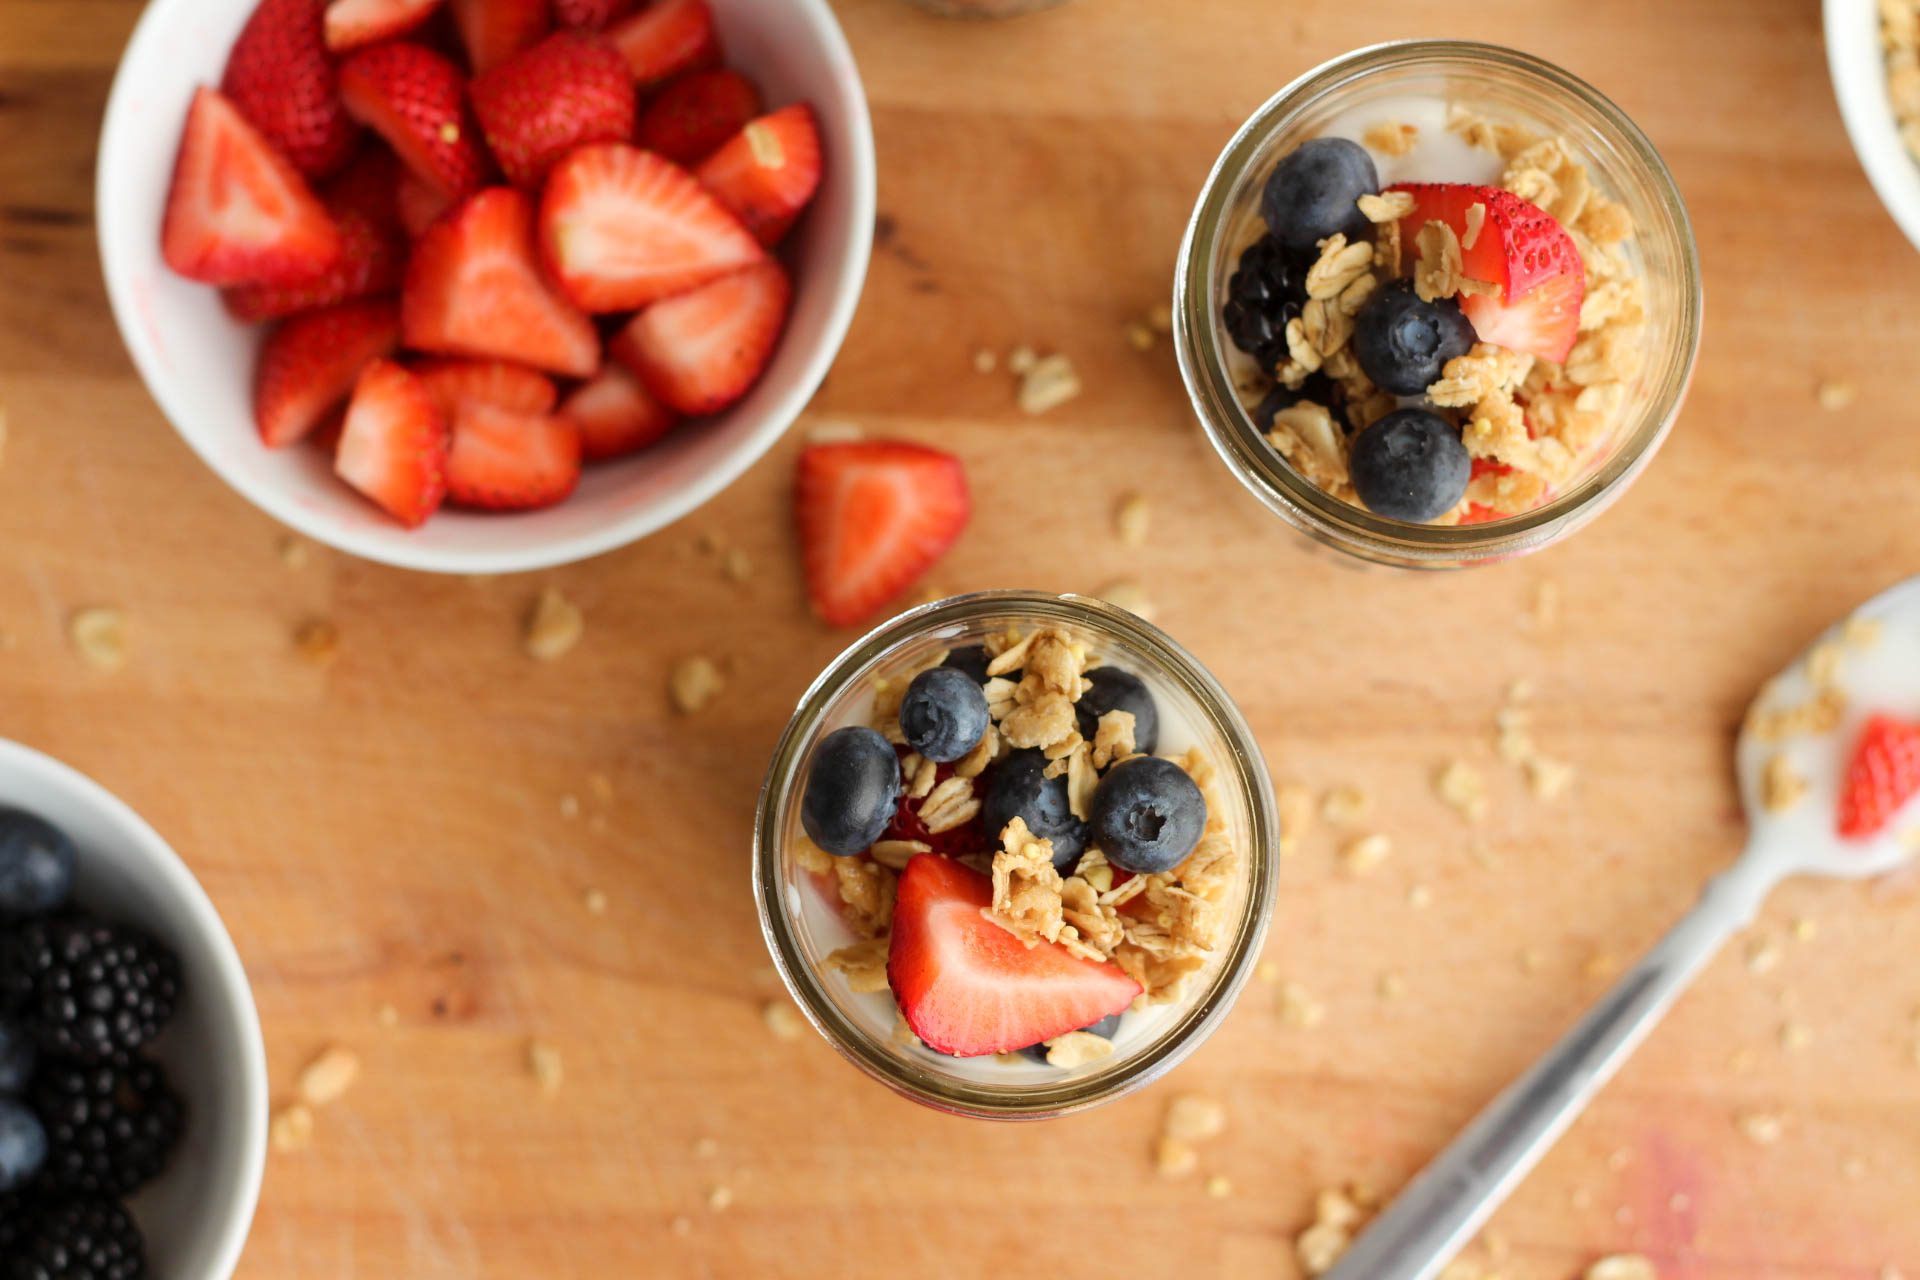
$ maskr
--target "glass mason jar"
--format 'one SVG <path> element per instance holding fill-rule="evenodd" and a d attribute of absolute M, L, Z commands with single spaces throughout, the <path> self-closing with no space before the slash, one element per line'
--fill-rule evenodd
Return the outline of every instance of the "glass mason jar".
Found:
<path fill-rule="evenodd" d="M 1365 560 L 1402 567 L 1449 568 L 1487 563 L 1541 549 L 1583 527 L 1626 490 L 1658 449 L 1676 418 L 1691 378 L 1702 325 L 1702 290 L 1697 250 L 1687 211 L 1671 175 L 1649 140 L 1614 104 L 1579 79 L 1540 59 L 1498 46 L 1440 39 L 1373 46 L 1335 59 L 1303 75 L 1265 104 L 1240 128 L 1215 164 L 1189 222 L 1176 270 L 1173 304 L 1176 351 L 1194 409 L 1217 452 L 1237 477 L 1270 509 L 1313 539 Z M 1449 526 L 1402 523 L 1334 497 L 1297 473 L 1257 429 L 1236 385 L 1222 313 L 1237 256 L 1258 227 L 1260 191 L 1281 157 L 1355 109 L 1411 97 L 1440 99 L 1547 136 L 1563 136 L 1589 168 L 1595 188 L 1623 204 L 1634 220 L 1635 236 L 1623 247 L 1644 281 L 1644 362 L 1630 383 L 1610 437 L 1555 496 L 1535 509 L 1482 523 Z"/>
<path fill-rule="evenodd" d="M 1222 689 L 1194 658 L 1157 628 L 1114 606 L 1091 598 L 998 590 L 951 598 L 904 613 L 851 645 L 806 690 L 774 753 L 756 814 L 752 873 L 762 930 L 782 979 L 805 1016 L 846 1059 L 907 1098 L 951 1113 L 997 1119 L 1038 1119 L 1079 1111 L 1130 1093 L 1162 1075 L 1189 1054 L 1221 1023 L 1254 968 L 1273 910 L 1278 862 L 1278 824 L 1272 783 L 1252 732 Z M 831 952 L 858 940 L 842 920 L 833 884 L 800 866 L 793 853 L 803 835 L 799 810 L 814 747 L 826 734 L 845 725 L 871 723 L 874 676 L 910 670 L 940 650 L 976 643 L 1009 628 L 1059 627 L 1084 640 L 1103 662 L 1129 670 L 1145 682 L 1159 707 L 1161 756 L 1197 747 L 1212 765 L 1229 832 L 1240 855 L 1235 885 L 1222 905 L 1222 940 L 1176 1001 L 1126 1013 L 1110 1056 L 1069 1069 L 1008 1057 L 950 1058 L 896 1034 L 899 1017 L 890 991 L 860 994 L 822 963 Z"/>

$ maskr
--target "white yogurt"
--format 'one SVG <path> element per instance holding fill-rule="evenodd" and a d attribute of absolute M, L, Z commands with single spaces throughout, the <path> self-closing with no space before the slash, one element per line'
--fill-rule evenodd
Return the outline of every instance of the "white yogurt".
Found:
<path fill-rule="evenodd" d="M 1445 99 L 1421 96 L 1397 96 L 1361 104 L 1335 116 L 1320 134 L 1345 138 L 1365 146 L 1374 160 L 1382 187 L 1407 182 L 1494 184 L 1505 166 L 1499 155 L 1470 145 L 1457 133 L 1447 128 L 1449 104 Z M 1380 125 L 1411 125 L 1419 131 L 1406 155 L 1395 156 L 1366 145 L 1365 134 Z"/>

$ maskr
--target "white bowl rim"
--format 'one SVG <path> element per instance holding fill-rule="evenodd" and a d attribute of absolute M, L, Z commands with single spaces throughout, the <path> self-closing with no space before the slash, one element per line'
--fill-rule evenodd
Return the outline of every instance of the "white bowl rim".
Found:
<path fill-rule="evenodd" d="M 401 568 L 440 573 L 489 574 L 523 572 L 568 564 L 614 550 L 669 526 L 716 496 L 765 455 L 805 409 L 837 357 L 862 294 L 870 265 L 877 196 L 877 161 L 864 79 L 827 0 L 790 0 L 812 23 L 825 51 L 850 71 L 848 106 L 856 152 L 848 158 L 851 186 L 850 253 L 817 343 L 791 387 L 764 416 L 759 426 L 711 467 L 659 503 L 570 537 L 555 537 L 525 548 L 473 551 L 451 550 L 408 541 L 381 541 L 336 525 L 281 497 L 275 486 L 230 468 L 176 424 L 187 414 L 161 374 L 162 362 L 135 318 L 135 305 L 109 237 L 97 236 L 102 270 L 116 326 L 148 393 L 156 400 L 174 431 L 211 470 L 252 505 L 306 537 L 363 559 Z M 108 164 L 131 117 L 123 102 L 131 93 L 123 71 L 161 26 L 163 2 L 148 3 L 119 59 L 103 118 L 94 176 L 95 193 L 105 190 Z"/>
<path fill-rule="evenodd" d="M 228 1278 L 237 1266 L 257 1209 L 265 1166 L 269 1093 L 263 1034 L 251 986 L 230 935 L 200 883 L 169 843 L 127 803 L 79 770 L 22 743 L 0 737 L 0 769 L 12 771 L 49 791 L 63 791 L 104 814 L 139 851 L 144 864 L 187 909 L 185 925 L 206 942 L 216 970 L 212 981 L 196 983 L 201 992 L 220 999 L 239 1023 L 245 1053 L 229 1086 L 239 1095 L 234 1108 L 241 1136 L 239 1163 L 241 1195 L 222 1207 L 212 1277 Z"/>
<path fill-rule="evenodd" d="M 1920 249 L 1920 162 L 1908 151 L 1899 133 L 1888 96 L 1877 9 L 1872 0 L 1823 0 L 1823 25 L 1830 78 L 1845 130 L 1874 191 L 1909 241 Z"/>

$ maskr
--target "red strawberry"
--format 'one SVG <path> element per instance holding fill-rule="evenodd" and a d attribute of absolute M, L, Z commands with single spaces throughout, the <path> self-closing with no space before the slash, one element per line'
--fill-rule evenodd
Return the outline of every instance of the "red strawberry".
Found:
<path fill-rule="evenodd" d="M 600 340 L 592 321 L 548 287 L 534 263 L 531 207 L 525 194 L 503 187 L 483 190 L 428 229 L 416 243 L 402 292 L 402 320 L 405 345 L 418 350 L 515 361 L 572 377 L 590 377 L 600 364 Z"/>
<path fill-rule="evenodd" d="M 817 190 L 823 172 L 817 125 L 811 107 L 801 102 L 748 123 L 741 132 L 698 166 L 695 176 L 767 246 L 779 242 Z"/>
<path fill-rule="evenodd" d="M 417 239 L 429 227 L 458 202 L 445 196 L 410 171 L 402 173 L 395 192 L 395 200 L 402 225 L 410 237 Z"/>
<path fill-rule="evenodd" d="M 359 161 L 328 191 L 327 206 L 342 239 L 342 252 L 330 267 L 311 278 L 288 284 L 249 284 L 225 291 L 224 300 L 230 313 L 240 320 L 252 322 L 292 315 L 358 298 L 397 293 L 404 274 L 407 247 L 393 209 L 393 190 L 389 185 L 384 194 L 385 210 L 366 207 L 374 193 L 367 189 L 363 171 L 372 172 L 368 164 Z"/>
<path fill-rule="evenodd" d="M 906 588 L 950 548 L 970 518 L 970 495 L 961 460 L 947 453 L 904 442 L 860 441 L 812 446 L 799 455 L 795 505 L 806 578 L 815 610 L 828 625 L 843 626 L 859 622 Z"/>
<path fill-rule="evenodd" d="M 347 399 L 364 367 L 372 360 L 391 354 L 399 346 L 399 320 L 396 304 L 386 301 L 352 302 L 290 319 L 272 332 L 262 346 L 256 369 L 254 403 L 256 421 L 264 444 L 280 448 L 306 436 Z"/>
<path fill-rule="evenodd" d="M 449 0 L 450 8 L 471 66 L 476 75 L 488 70 L 535 43 L 550 29 L 549 0 Z"/>
<path fill-rule="evenodd" d="M 338 53 L 400 35 L 422 26 L 438 7 L 442 0 L 332 0 L 325 10 L 325 42 L 328 49 Z"/>
<path fill-rule="evenodd" d="M 323 0 L 262 0 L 231 47 L 220 87 L 237 108 L 301 173 L 320 180 L 338 170 L 351 156 L 358 131 L 342 106 L 337 92 L 335 70 L 327 55 L 323 34 Z"/>
<path fill-rule="evenodd" d="M 580 148 L 553 168 L 540 206 L 540 238 L 544 259 L 561 288 L 579 305 L 594 312 L 628 310 L 699 286 L 764 257 L 759 244 L 687 172 L 660 157 L 623 144 L 604 144 Z"/>
<path fill-rule="evenodd" d="M 417 527 L 440 506 L 446 492 L 447 426 L 418 378 L 391 360 L 377 358 L 365 367 L 352 393 L 335 461 L 336 474 L 408 527 Z"/>
<path fill-rule="evenodd" d="M 623 456 L 643 448 L 664 436 L 677 422 L 680 416 L 650 393 L 636 376 L 617 361 L 608 361 L 593 379 L 576 388 L 561 405 L 559 412 L 579 426 L 583 457 L 588 461 L 601 461 Z"/>
<path fill-rule="evenodd" d="M 722 52 L 712 13 L 705 0 L 655 0 L 651 5 L 614 26 L 607 32 L 626 61 L 636 83 L 643 92 L 651 90 L 681 72 L 720 66 Z"/>
<path fill-rule="evenodd" d="M 1585 292 L 1584 266 L 1576 255 L 1565 273 L 1540 284 L 1506 304 L 1493 294 L 1464 294 L 1459 303 L 1481 341 L 1561 364 L 1568 358 L 1578 338 L 1578 323 Z"/>
<path fill-rule="evenodd" d="M 412 368 L 445 418 L 451 423 L 457 410 L 467 403 L 481 403 L 526 414 L 545 414 L 553 411 L 558 393 L 552 381 L 537 371 L 502 361 L 477 361 L 454 359 L 433 359 L 416 363 Z"/>
<path fill-rule="evenodd" d="M 934 852 L 953 854 L 991 851 L 995 846 L 989 840 L 979 816 L 961 826 L 936 833 L 929 832 L 916 810 L 924 801 L 903 794 L 898 804 L 895 817 L 883 834 L 882 839 L 915 841 L 928 845 Z M 942 765 L 937 772 L 938 781 L 944 781 L 951 776 L 951 765 Z"/>
<path fill-rule="evenodd" d="M 1864 838 L 1877 834 L 1920 789 L 1920 726 L 1878 713 L 1868 720 L 1851 762 L 1841 794 L 1838 823 L 1839 834 L 1847 838 Z"/>
<path fill-rule="evenodd" d="M 742 75 L 727 68 L 689 73 L 668 84 L 641 113 L 636 133 L 636 144 L 683 165 L 694 165 L 725 143 L 763 110 L 758 89 Z"/>
<path fill-rule="evenodd" d="M 770 259 L 680 295 L 657 302 L 638 314 L 610 344 L 610 351 L 635 371 L 653 393 L 680 412 L 692 415 L 716 412 L 737 400 L 752 386 L 770 357 L 785 321 L 790 294 L 788 279 L 779 264 Z"/>
<path fill-rule="evenodd" d="M 384 137 L 408 168 L 446 197 L 457 200 L 479 188 L 486 179 L 488 164 L 476 126 L 466 104 L 464 78 L 456 65 L 444 56 L 418 43 L 392 42 L 361 49 L 349 57 L 340 69 L 340 91 L 349 113 Z"/>
<path fill-rule="evenodd" d="M 490 510 L 529 510 L 554 505 L 573 493 L 582 470 L 579 426 L 562 417 L 519 411 L 471 400 L 459 407 L 453 420 L 452 446 L 447 460 L 448 498 L 462 505 Z"/>
<path fill-rule="evenodd" d="M 398 203 L 398 189 L 407 172 L 396 156 L 387 147 L 373 144 L 363 148 L 348 167 L 322 189 L 322 198 L 331 211 L 352 210 L 365 216 L 376 226 L 395 233 L 402 228 Z"/>
<path fill-rule="evenodd" d="M 184 276 L 210 284 L 285 283 L 311 278 L 335 264 L 343 250 L 340 232 L 300 175 L 222 94 L 203 87 L 193 97 L 173 173 L 162 230 L 163 255 L 169 266 Z"/>
<path fill-rule="evenodd" d="M 574 29 L 603 30 L 615 19 L 623 16 L 634 8 L 638 0 L 554 0 L 554 16 L 560 25 Z"/>
<path fill-rule="evenodd" d="M 636 105 L 634 86 L 622 59 L 602 37 L 562 30 L 474 78 L 470 92 L 474 110 L 492 150 L 508 180 L 521 187 L 537 188 L 551 167 L 569 152 L 587 143 L 624 142 L 633 135 Z"/>
<path fill-rule="evenodd" d="M 1062 1035 L 1126 1010 L 1142 988 L 1115 965 L 1076 957 L 1057 944 L 1043 942 L 1031 947 L 981 914 L 992 902 L 991 880 L 939 854 L 913 856 L 899 879 L 888 962 L 888 981 L 911 1031 L 935 1051 L 962 1057 L 1013 1051 Z"/>

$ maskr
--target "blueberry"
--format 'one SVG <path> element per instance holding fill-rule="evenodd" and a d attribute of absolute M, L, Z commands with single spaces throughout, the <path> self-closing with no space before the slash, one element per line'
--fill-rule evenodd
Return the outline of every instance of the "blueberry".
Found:
<path fill-rule="evenodd" d="M 1474 331 L 1458 302 L 1449 297 L 1426 303 L 1419 298 L 1411 281 L 1397 280 L 1376 291 L 1358 314 L 1352 345 L 1363 371 L 1378 387 L 1397 395 L 1419 395 L 1440 378 L 1447 361 L 1468 354 L 1476 340 Z"/>
<path fill-rule="evenodd" d="M 1054 866 L 1064 874 L 1070 871 L 1087 844 L 1086 826 L 1070 810 L 1065 777 L 1046 778 L 1042 775 L 1049 762 L 1037 748 L 1014 752 L 993 771 L 983 803 L 983 824 L 988 836 L 995 841 L 1016 816 L 1022 819 L 1034 836 L 1052 841 Z"/>
<path fill-rule="evenodd" d="M 898 757 L 892 745 L 879 732 L 864 726 L 846 726 L 826 736 L 817 747 L 802 802 L 802 824 L 807 833 L 822 850 L 840 857 L 864 853 L 882 834 L 895 816 L 902 787 Z"/>
<path fill-rule="evenodd" d="M 1456 427 L 1432 412 L 1412 408 L 1397 410 L 1376 421 L 1354 438 L 1350 459 L 1351 478 L 1358 496 L 1367 508 L 1379 515 L 1410 522 L 1427 522 L 1439 517 L 1460 503 L 1471 476 L 1472 462 Z"/>
<path fill-rule="evenodd" d="M 24 1185 L 38 1174 L 45 1162 L 47 1151 L 47 1139 L 45 1131 L 35 1113 L 23 1104 L 9 1099 L 0 1099 L 0 1192 L 12 1191 Z"/>
<path fill-rule="evenodd" d="M 1099 782 L 1092 797 L 1089 825 L 1093 839 L 1113 866 L 1142 875 L 1168 871 L 1181 863 L 1198 843 L 1206 822 L 1207 808 L 1199 787 L 1178 764 L 1155 756 L 1139 756 L 1114 765 Z"/>
<path fill-rule="evenodd" d="M 991 660 L 983 645 L 969 645 L 951 650 L 942 666 L 963 672 L 972 678 L 976 684 L 984 685 L 989 678 L 987 670 Z"/>
<path fill-rule="evenodd" d="M 38 1057 L 35 1043 L 25 1024 L 0 1018 L 0 1095 L 11 1095 L 20 1093 L 30 1081 Z"/>
<path fill-rule="evenodd" d="M 1356 205 L 1360 196 L 1379 192 L 1378 174 L 1372 158 L 1363 147 L 1345 138 L 1323 137 L 1307 141 L 1283 158 L 1265 183 L 1260 208 L 1270 233 L 1287 249 L 1305 252 L 1336 233 L 1344 233 L 1351 242 L 1368 237 L 1371 225 Z"/>
<path fill-rule="evenodd" d="M 1263 434 L 1272 430 L 1276 416 L 1283 410 L 1304 402 L 1316 404 L 1327 409 L 1343 432 L 1350 432 L 1351 428 L 1344 412 L 1346 397 L 1344 389 L 1321 371 L 1307 375 L 1299 389 L 1288 388 L 1284 383 L 1277 383 L 1262 399 L 1252 413 L 1254 425 Z"/>
<path fill-rule="evenodd" d="M 1107 1016 L 1080 1030 L 1110 1040 L 1117 1034 L 1122 1015 L 1115 1013 Z M 1048 1049 L 1044 1041 L 1024 1048 L 1018 1052 L 1033 1060 L 1046 1065 Z"/>
<path fill-rule="evenodd" d="M 1092 669 L 1086 676 L 1092 687 L 1082 695 L 1076 706 L 1078 728 L 1083 738 L 1093 741 L 1100 717 L 1113 709 L 1128 712 L 1134 716 L 1134 742 L 1136 751 L 1151 755 L 1158 745 L 1158 723 L 1157 708 L 1150 692 L 1139 678 L 1122 669 L 1102 666 Z"/>
<path fill-rule="evenodd" d="M 962 671 L 944 666 L 919 673 L 910 683 L 900 706 L 899 720 L 909 746 L 926 759 L 943 764 L 961 759 L 978 745 L 990 725 L 988 706 L 981 684 Z"/>
<path fill-rule="evenodd" d="M 1223 318 L 1231 341 L 1269 372 L 1289 358 L 1285 332 L 1289 320 L 1301 316 L 1306 299 L 1305 277 L 1312 263 L 1312 256 L 1287 252 L 1270 234 L 1259 239 L 1242 252 L 1236 270 L 1230 278 Z"/>
<path fill-rule="evenodd" d="M 75 848 L 65 833 L 37 816 L 18 810 L 0 809 L 0 915 L 34 915 L 54 910 L 65 904 L 71 890 L 76 860 Z"/>

